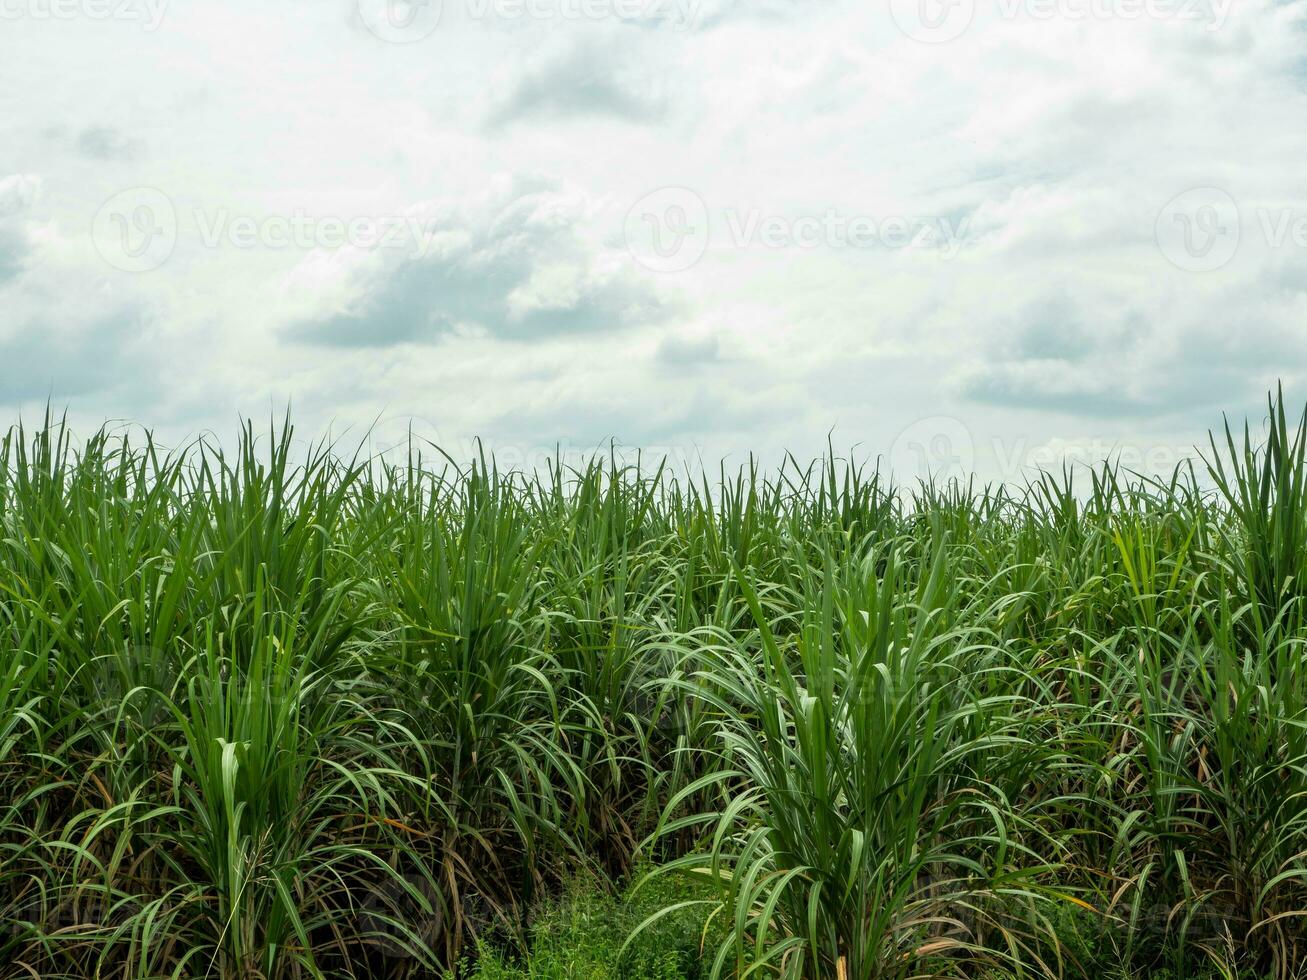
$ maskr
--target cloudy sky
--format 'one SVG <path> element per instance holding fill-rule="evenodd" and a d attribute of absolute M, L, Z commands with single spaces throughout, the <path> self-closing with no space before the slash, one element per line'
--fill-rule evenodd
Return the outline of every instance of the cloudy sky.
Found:
<path fill-rule="evenodd" d="M 507 458 L 618 443 L 710 462 L 854 448 L 914 477 L 923 465 L 1013 477 L 1027 465 L 1121 450 L 1143 466 L 1168 465 L 1226 413 L 1254 413 L 1277 378 L 1300 404 L 1307 395 L 1307 23 L 1303 0 L 286 0 L 0 0 L 0 410 L 8 424 L 53 402 L 85 430 L 113 418 L 147 424 L 171 441 L 292 407 L 300 431 L 396 438 L 409 427 L 460 454 L 480 435 Z"/>

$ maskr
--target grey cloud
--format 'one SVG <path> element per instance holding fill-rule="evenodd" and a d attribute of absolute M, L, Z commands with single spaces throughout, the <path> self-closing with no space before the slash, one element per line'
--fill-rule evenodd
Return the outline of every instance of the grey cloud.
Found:
<path fill-rule="evenodd" d="M 37 182 L 34 178 L 18 175 L 0 178 L 0 287 L 16 278 L 27 266 L 29 254 L 32 246 L 26 224 L 27 212 L 36 194 Z"/>
<path fill-rule="evenodd" d="M 999 407 L 1057 413 L 1100 419 L 1143 418 L 1154 419 L 1208 409 L 1201 417 L 1212 418 L 1211 407 L 1247 404 L 1267 389 L 1265 380 L 1242 366 L 1201 363 L 1195 359 L 1163 367 L 1155 366 L 1113 370 L 1111 363 L 1100 363 L 1086 369 L 1061 361 L 1029 362 L 1007 365 L 990 365 L 966 380 L 961 389 L 962 395 L 975 402 Z"/>
<path fill-rule="evenodd" d="M 140 311 L 132 307 L 93 317 L 70 331 L 46 318 L 29 318 L 7 336 L 0 336 L 0 404 L 14 404 L 48 398 L 57 404 L 84 395 L 106 393 L 130 384 L 137 394 L 151 387 L 142 375 L 149 360 L 140 356 L 145 322 Z"/>
<path fill-rule="evenodd" d="M 1051 411 L 1095 417 L 1127 417 L 1148 412 L 1154 403 L 1131 395 L 1112 384 L 1112 380 L 1092 372 L 1085 372 L 1064 361 L 1025 361 L 1011 365 L 997 364 L 985 366 L 962 383 L 960 392 L 971 401 L 1002 407 Z"/>
<path fill-rule="evenodd" d="M 63 124 L 55 124 L 41 130 L 44 139 L 70 150 L 83 158 L 97 162 L 127 160 L 135 157 L 141 144 L 114 126 L 94 124 L 75 129 Z"/>
<path fill-rule="evenodd" d="M 75 144 L 78 151 L 87 158 L 98 161 L 129 159 L 135 154 L 136 144 L 117 129 L 105 126 L 90 126 L 80 131 L 76 138 Z"/>
<path fill-rule="evenodd" d="M 631 69 L 636 60 L 623 57 L 620 49 L 599 47 L 593 44 L 575 44 L 559 54 L 551 55 L 525 71 L 515 80 L 506 96 L 494 106 L 487 121 L 492 128 L 527 119 L 554 120 L 575 117 L 608 117 L 636 123 L 656 121 L 666 114 L 668 100 L 647 75 Z"/>
<path fill-rule="evenodd" d="M 1055 360 L 1074 365 L 1090 362 L 1096 354 L 1110 348 L 1118 358 L 1127 355 L 1150 334 L 1148 322 L 1138 310 L 1131 307 L 1116 310 L 1110 301 L 1104 301 L 1091 314 L 1085 311 L 1086 302 L 1078 300 L 1068 292 L 1059 292 L 1037 299 L 1009 321 L 998 321 L 992 334 L 993 350 L 1003 356 L 1021 361 Z"/>
<path fill-rule="evenodd" d="M 377 348 L 416 343 L 434 343 L 459 331 L 484 332 L 496 337 L 525 341 L 566 334 L 603 332 L 663 320 L 671 311 L 645 283 L 621 265 L 600 267 L 593 252 L 576 236 L 570 215 L 560 212 L 552 194 L 529 187 L 506 204 L 488 209 L 490 213 L 454 215 L 436 221 L 439 237 L 424 256 L 411 255 L 390 263 L 383 258 L 360 269 L 353 282 L 357 293 L 347 308 L 292 324 L 285 332 L 287 339 L 333 347 Z"/>
<path fill-rule="evenodd" d="M 718 337 L 712 335 L 704 337 L 689 337 L 675 336 L 666 338 L 659 343 L 656 352 L 656 358 L 662 364 L 680 369 L 701 367 L 720 360 Z"/>
<path fill-rule="evenodd" d="M 1043 295 L 1011 316 L 997 318 L 981 331 L 989 341 L 979 353 L 980 362 L 970 368 L 959 385 L 961 395 L 975 402 L 997 406 L 1062 412 L 1097 417 L 1119 417 L 1135 415 L 1150 410 L 1151 398 L 1133 395 L 1122 367 L 1128 355 L 1147 330 L 1132 310 L 1116 311 L 1108 301 L 1095 302 L 1092 313 L 1086 312 L 1087 304 L 1063 289 Z"/>
<path fill-rule="evenodd" d="M 25 269 L 28 250 L 28 244 L 25 234 L 18 229 L 7 228 L 0 222 L 0 287 L 15 278 Z"/>
<path fill-rule="evenodd" d="M 534 410 L 518 410 L 488 425 L 490 437 L 500 442 L 515 440 L 534 446 L 552 446 L 560 442 L 572 449 L 605 449 L 611 440 L 619 447 L 690 451 L 709 435 L 750 430 L 760 423 L 777 422 L 793 409 L 774 395 L 745 390 L 742 386 L 726 386 L 709 389 L 701 387 L 686 390 L 683 397 L 672 396 L 664 387 L 657 390 L 656 397 L 594 397 L 563 394 L 553 403 Z"/>
<path fill-rule="evenodd" d="M 1249 301 L 1251 285 L 1231 287 L 1229 294 L 1186 311 L 1144 313 L 1134 308 L 1114 309 L 1109 299 L 1096 302 L 1060 294 L 1044 298 L 1011 320 L 986 329 L 985 335 L 993 340 L 959 382 L 960 393 L 972 402 L 1008 408 L 1054 412 L 1095 418 L 1160 417 L 1215 406 L 1246 405 L 1273 384 L 1275 377 L 1303 369 L 1307 361 L 1295 329 L 1287 326 L 1294 312 L 1291 301 L 1282 309 Z"/>
<path fill-rule="evenodd" d="M 41 184 L 37 178 L 22 174 L 0 178 L 0 288 L 4 289 L 0 307 L 0 405 L 16 405 L 26 401 L 47 399 L 64 404 L 80 396 L 122 394 L 122 404 L 136 404 L 157 388 L 146 381 L 156 360 L 155 348 L 144 337 L 149 325 L 144 306 L 132 300 L 113 299 L 83 273 L 74 278 L 60 262 L 31 262 L 33 244 L 27 221 Z"/>

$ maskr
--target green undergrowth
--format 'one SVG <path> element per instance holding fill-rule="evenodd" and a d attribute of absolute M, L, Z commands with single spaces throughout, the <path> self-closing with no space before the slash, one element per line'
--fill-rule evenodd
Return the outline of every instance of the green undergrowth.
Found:
<path fill-rule="evenodd" d="M 709 888 L 680 877 L 656 875 L 640 882 L 638 874 L 616 886 L 595 875 L 578 875 L 567 881 L 559 894 L 543 900 L 531 909 L 527 947 L 522 950 L 500 936 L 481 940 L 474 955 L 461 961 L 458 980 L 700 980 L 711 975 L 712 940 L 721 940 Z M 1067 905 L 1056 910 L 1049 923 L 1055 940 L 1043 951 L 1052 972 L 1067 980 L 1268 980 L 1265 974 L 1233 966 L 1217 954 L 1207 964 L 1187 962 L 1173 950 L 1176 962 L 1168 964 L 1165 952 L 1154 966 L 1125 965 L 1129 958 L 1121 942 L 1131 935 L 1109 916 Z M 980 969 L 971 974 L 976 980 L 1017 980 L 1039 973 Z M 940 962 L 938 973 L 928 971 L 924 976 L 967 976 L 947 971 L 947 964 Z"/>
<path fill-rule="evenodd" d="M 540 902 L 532 911 L 527 950 L 514 950 L 493 940 L 480 941 L 475 958 L 464 961 L 462 975 L 473 980 L 697 980 L 708 975 L 709 964 L 704 961 L 705 936 L 715 935 L 708 908 L 704 903 L 711 893 L 681 878 L 658 877 L 642 884 L 634 877 L 616 890 L 597 877 L 586 875 L 571 878 L 560 895 Z M 675 912 L 658 916 L 662 910 L 684 905 Z M 659 917 L 644 929 L 639 927 L 654 916 Z"/>

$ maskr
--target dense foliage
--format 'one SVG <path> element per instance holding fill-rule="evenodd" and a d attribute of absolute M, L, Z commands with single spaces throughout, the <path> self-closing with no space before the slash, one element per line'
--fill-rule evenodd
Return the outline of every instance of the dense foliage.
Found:
<path fill-rule="evenodd" d="M 799 978 L 1143 974 L 1295 976 L 1307 956 L 1307 663 L 1307 476 L 1303 437 L 1275 398 L 1265 428 L 1224 433 L 1197 466 L 1155 482 L 1113 469 L 1039 476 L 1022 489 L 932 485 L 896 491 L 873 469 L 835 461 L 701 477 L 627 465 L 614 456 L 544 474 L 503 473 L 485 458 L 460 468 L 434 450 L 390 462 L 297 445 L 287 425 L 261 436 L 246 428 L 233 457 L 202 441 L 170 454 L 147 436 L 108 430 L 78 443 L 59 422 L 9 432 L 0 453 L 0 977 L 436 977 L 460 964 L 489 976 L 540 932 L 527 915 L 576 872 L 618 880 L 641 858 L 635 895 L 669 896 L 610 962 L 637 951 L 660 970 Z M 693 915 L 699 958 L 660 957 L 647 940 Z"/>

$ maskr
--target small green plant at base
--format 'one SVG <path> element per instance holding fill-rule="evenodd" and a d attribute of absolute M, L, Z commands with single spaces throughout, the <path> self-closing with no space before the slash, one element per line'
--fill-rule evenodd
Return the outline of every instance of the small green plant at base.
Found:
<path fill-rule="evenodd" d="M 513 953 L 484 940 L 479 945 L 476 958 L 464 961 L 462 975 L 473 980 L 694 980 L 707 974 L 700 953 L 708 917 L 702 906 L 689 907 L 663 917 L 624 947 L 628 938 L 641 922 L 661 909 L 703 897 L 702 890 L 683 879 L 663 877 L 637 891 L 628 888 L 614 895 L 602 881 L 590 876 L 578 876 L 568 882 L 561 896 L 543 901 L 533 910 L 532 923 L 528 931 L 529 947 L 524 953 Z"/>

